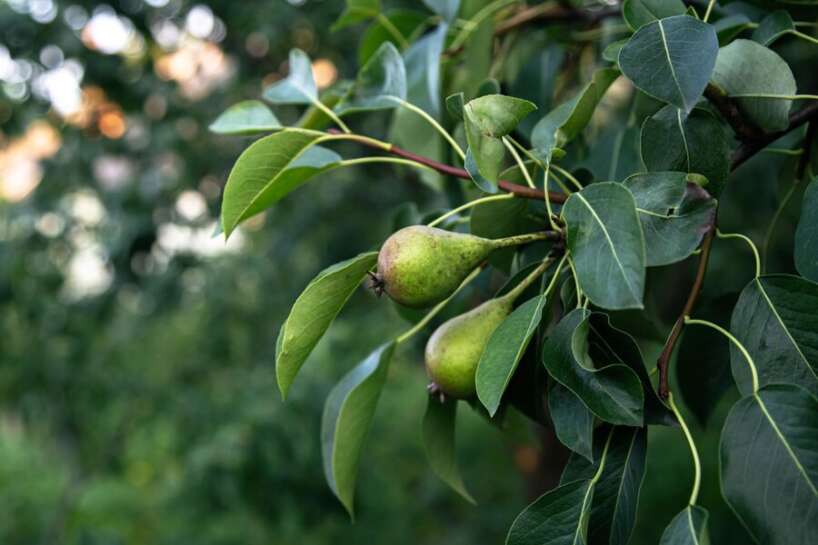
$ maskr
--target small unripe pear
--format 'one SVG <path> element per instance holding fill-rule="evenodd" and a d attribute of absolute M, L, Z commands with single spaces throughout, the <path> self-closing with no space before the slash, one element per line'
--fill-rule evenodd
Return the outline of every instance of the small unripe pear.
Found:
<path fill-rule="evenodd" d="M 384 289 L 393 300 L 405 306 L 413 308 L 424 308 L 440 302 L 453 293 L 469 273 L 483 261 L 497 247 L 495 241 L 471 235 L 452 232 L 425 226 L 410 226 L 398 231 L 388 238 L 381 249 L 378 258 L 378 273 Z"/>
<path fill-rule="evenodd" d="M 470 311 L 455 317 L 442 324 L 433 334 L 426 345 L 425 354 L 426 367 L 428 376 L 442 393 L 455 398 L 464 399 L 472 397 L 475 393 L 475 374 L 479 361 L 491 335 L 512 310 L 513 300 L 505 296 L 487 301 Z"/>
<path fill-rule="evenodd" d="M 383 245 L 378 256 L 378 284 L 397 303 L 412 308 L 425 308 L 440 302 L 452 294 L 467 276 L 496 249 L 547 238 L 548 233 L 535 233 L 500 239 L 491 239 L 424 226 L 411 226 L 402 229 L 390 236 Z"/>

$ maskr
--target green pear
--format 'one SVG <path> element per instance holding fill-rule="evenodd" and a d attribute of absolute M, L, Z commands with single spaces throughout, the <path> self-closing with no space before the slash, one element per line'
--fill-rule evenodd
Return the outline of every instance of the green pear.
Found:
<path fill-rule="evenodd" d="M 471 398 L 475 393 L 475 375 L 478 363 L 491 335 L 512 310 L 513 302 L 506 297 L 489 300 L 468 312 L 455 317 L 442 324 L 433 334 L 426 345 L 425 355 L 427 373 L 437 390 L 449 396 L 460 399 Z"/>
<path fill-rule="evenodd" d="M 439 326 L 429 339 L 425 351 L 425 360 L 427 373 L 432 382 L 430 391 L 439 391 L 446 395 L 456 398 L 463 399 L 472 397 L 476 392 L 475 375 L 479 362 L 492 334 L 511 312 L 515 301 L 550 265 L 551 260 L 547 259 L 512 289 L 500 297 L 488 300 L 470 311 L 450 319 Z"/>
<path fill-rule="evenodd" d="M 442 301 L 451 295 L 468 275 L 496 249 L 550 237 L 549 233 L 535 233 L 494 240 L 425 226 L 411 226 L 402 229 L 390 236 L 382 246 L 378 258 L 377 286 L 399 304 L 412 308 L 425 308 Z"/>

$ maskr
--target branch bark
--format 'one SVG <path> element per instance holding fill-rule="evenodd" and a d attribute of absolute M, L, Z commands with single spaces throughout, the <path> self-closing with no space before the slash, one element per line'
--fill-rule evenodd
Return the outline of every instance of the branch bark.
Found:
<path fill-rule="evenodd" d="M 551 4 L 547 3 L 524 8 L 498 25 L 495 31 L 495 36 L 501 36 L 519 28 L 533 24 L 577 22 L 578 23 L 595 24 L 607 18 L 620 16 L 621 12 L 619 7 L 615 6 L 594 10 L 582 10 L 569 7 L 559 4 Z"/>
<path fill-rule="evenodd" d="M 657 361 L 657 366 L 659 373 L 659 395 L 666 400 L 669 392 L 669 362 L 676 344 L 684 326 L 684 318 L 692 312 L 702 287 L 706 270 L 715 229 L 715 224 L 703 240 L 697 273 L 686 302 L 681 314 L 674 324 Z M 810 144 L 809 140 L 814 136 L 814 127 L 818 120 L 818 103 L 814 103 L 790 115 L 790 123 L 785 130 L 770 134 L 765 134 L 757 139 L 744 142 L 735 152 L 732 160 L 731 171 L 735 171 L 738 167 L 771 143 L 807 123 L 814 123 L 810 128 L 812 134 L 808 135 L 806 145 Z"/>
<path fill-rule="evenodd" d="M 727 122 L 742 142 L 752 142 L 760 140 L 764 137 L 764 132 L 744 117 L 735 101 L 730 98 L 720 89 L 716 85 L 709 83 L 705 89 L 704 95 Z"/>
<path fill-rule="evenodd" d="M 404 158 L 431 168 L 443 174 L 461 179 L 470 180 L 471 176 L 465 169 L 452 166 L 401 148 L 392 144 L 388 152 L 393 155 Z M 545 194 L 542 190 L 518 184 L 505 180 L 501 180 L 497 183 L 499 188 L 518 197 L 536 200 L 545 200 Z M 567 200 L 567 195 L 549 190 L 549 202 L 561 204 Z M 371 143 L 363 140 L 358 143 L 377 149 L 383 149 Z M 328 129 L 328 133 L 335 134 L 339 132 L 335 129 Z"/>

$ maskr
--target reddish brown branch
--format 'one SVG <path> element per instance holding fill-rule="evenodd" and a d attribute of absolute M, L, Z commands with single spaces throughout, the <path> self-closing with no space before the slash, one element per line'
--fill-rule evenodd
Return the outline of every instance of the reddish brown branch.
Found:
<path fill-rule="evenodd" d="M 472 178 L 465 169 L 452 166 L 390 144 L 389 153 L 429 167 L 445 175 L 467 180 Z M 542 190 L 525 186 L 501 179 L 498 183 L 499 188 L 518 197 L 544 201 L 545 195 Z M 550 203 L 563 204 L 568 198 L 565 194 L 550 191 L 548 192 Z M 384 151 L 381 147 L 371 140 L 362 139 L 356 141 L 366 146 Z M 331 134 L 341 134 L 337 129 L 331 128 L 326 131 Z"/>
<path fill-rule="evenodd" d="M 495 35 L 500 36 L 519 28 L 533 24 L 568 23 L 578 23 L 593 24 L 610 17 L 618 17 L 621 13 L 618 6 L 608 7 L 596 10 L 581 10 L 558 4 L 542 4 L 524 8 L 511 17 L 500 23 L 495 30 Z"/>
<path fill-rule="evenodd" d="M 766 134 L 760 139 L 743 143 L 734 153 L 732 159 L 731 170 L 735 170 L 741 165 L 757 153 L 772 143 L 788 133 L 811 121 L 818 121 L 818 101 L 813 103 L 790 115 L 790 122 L 787 128 L 781 131 L 770 134 Z"/>
<path fill-rule="evenodd" d="M 472 179 L 465 169 L 454 167 L 414 153 L 393 145 L 389 152 L 394 155 L 405 158 L 434 169 L 446 175 L 462 179 Z M 500 180 L 498 183 L 499 188 L 505 191 L 513 194 L 519 197 L 531 199 L 544 200 L 545 196 L 543 191 L 504 180 Z M 549 191 L 549 201 L 560 204 L 565 202 L 567 196 L 561 193 L 553 192 Z"/>
<path fill-rule="evenodd" d="M 683 328 L 685 316 L 689 316 L 693 309 L 700 293 L 703 284 L 715 231 L 715 224 L 710 229 L 704 237 L 701 246 L 701 252 L 695 279 L 681 314 L 674 324 L 657 361 L 657 366 L 659 374 L 659 394 L 663 399 L 667 399 L 669 391 L 669 378 L 668 367 L 674 348 Z"/>
<path fill-rule="evenodd" d="M 727 122 L 742 142 L 752 142 L 760 140 L 764 137 L 764 132 L 745 118 L 739 108 L 736 102 L 727 96 L 723 91 L 713 84 L 708 84 L 703 94 Z"/>

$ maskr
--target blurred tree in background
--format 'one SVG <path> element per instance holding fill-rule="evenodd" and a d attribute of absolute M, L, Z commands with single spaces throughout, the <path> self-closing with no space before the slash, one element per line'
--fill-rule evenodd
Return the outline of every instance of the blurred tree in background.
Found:
<path fill-rule="evenodd" d="M 331 0 L 212 0 L 202 3 L 173 0 L 112 0 L 108 1 L 0 0 L 0 493 L 0 541 L 4 544 L 121 544 L 416 543 L 433 544 L 500 543 L 512 518 L 538 491 L 537 474 L 542 455 L 538 432 L 522 426 L 511 435 L 486 436 L 486 422 L 465 410 L 459 432 L 459 455 L 480 506 L 474 509 L 437 482 L 424 461 L 418 426 L 426 401 L 419 348 L 404 352 L 394 366 L 365 458 L 368 470 L 360 485 L 357 523 L 353 525 L 323 482 L 318 431 L 324 397 L 333 383 L 383 338 L 402 329 L 390 305 L 373 305 L 369 294 L 358 293 L 320 345 L 284 408 L 276 390 L 273 366 L 276 334 L 293 300 L 311 277 L 328 265 L 377 246 L 391 231 L 398 203 L 413 200 L 426 210 L 448 205 L 416 175 L 380 165 L 335 171 L 332 184 L 317 182 L 246 225 L 226 244 L 215 236 L 222 188 L 235 158 L 249 142 L 210 134 L 206 128 L 228 105 L 258 96 L 264 87 L 285 75 L 288 49 L 295 46 L 309 53 L 318 85 L 325 89 L 360 66 L 359 27 L 329 32 L 344 3 Z M 690 462 L 683 438 L 674 430 L 651 430 L 647 483 L 642 492 L 634 544 L 657 542 L 666 522 L 686 500 Z M 750 225 L 761 238 L 779 200 L 754 169 L 776 176 L 791 171 L 797 158 L 767 153 L 738 172 L 722 201 L 721 226 Z M 586 74 L 580 51 L 544 46 L 545 33 L 532 31 L 530 41 L 520 40 L 504 70 L 519 73 L 511 92 L 549 105 L 557 86 L 547 66 L 568 54 Z M 716 245 L 705 300 L 713 318 L 726 315 L 719 301 L 733 301 L 746 279 L 731 263 L 746 258 L 743 247 Z M 711 533 L 716 543 L 747 543 L 747 538 L 720 498 L 715 465 L 706 466 L 702 501 L 714 515 Z M 727 386 L 727 365 L 711 387 L 729 394 L 697 430 L 704 460 L 714 460 L 721 424 L 736 392 Z M 799 81 L 816 84 L 814 66 L 784 46 Z M 408 28 L 420 2 L 390 2 Z M 798 213 L 794 206 L 782 212 L 780 236 L 790 236 Z M 690 282 L 679 271 L 655 273 L 652 282 Z M 790 254 L 769 255 L 774 270 L 788 270 Z M 282 122 L 295 122 L 297 110 L 277 109 Z M 602 28 L 603 42 L 616 38 L 616 30 Z M 658 352 L 664 335 L 642 348 Z M 378 132 L 378 116 L 362 120 Z M 458 191 L 449 187 L 448 201 L 458 201 Z M 599 145 L 609 145 L 602 125 Z M 464 72 L 460 86 L 473 85 Z"/>

